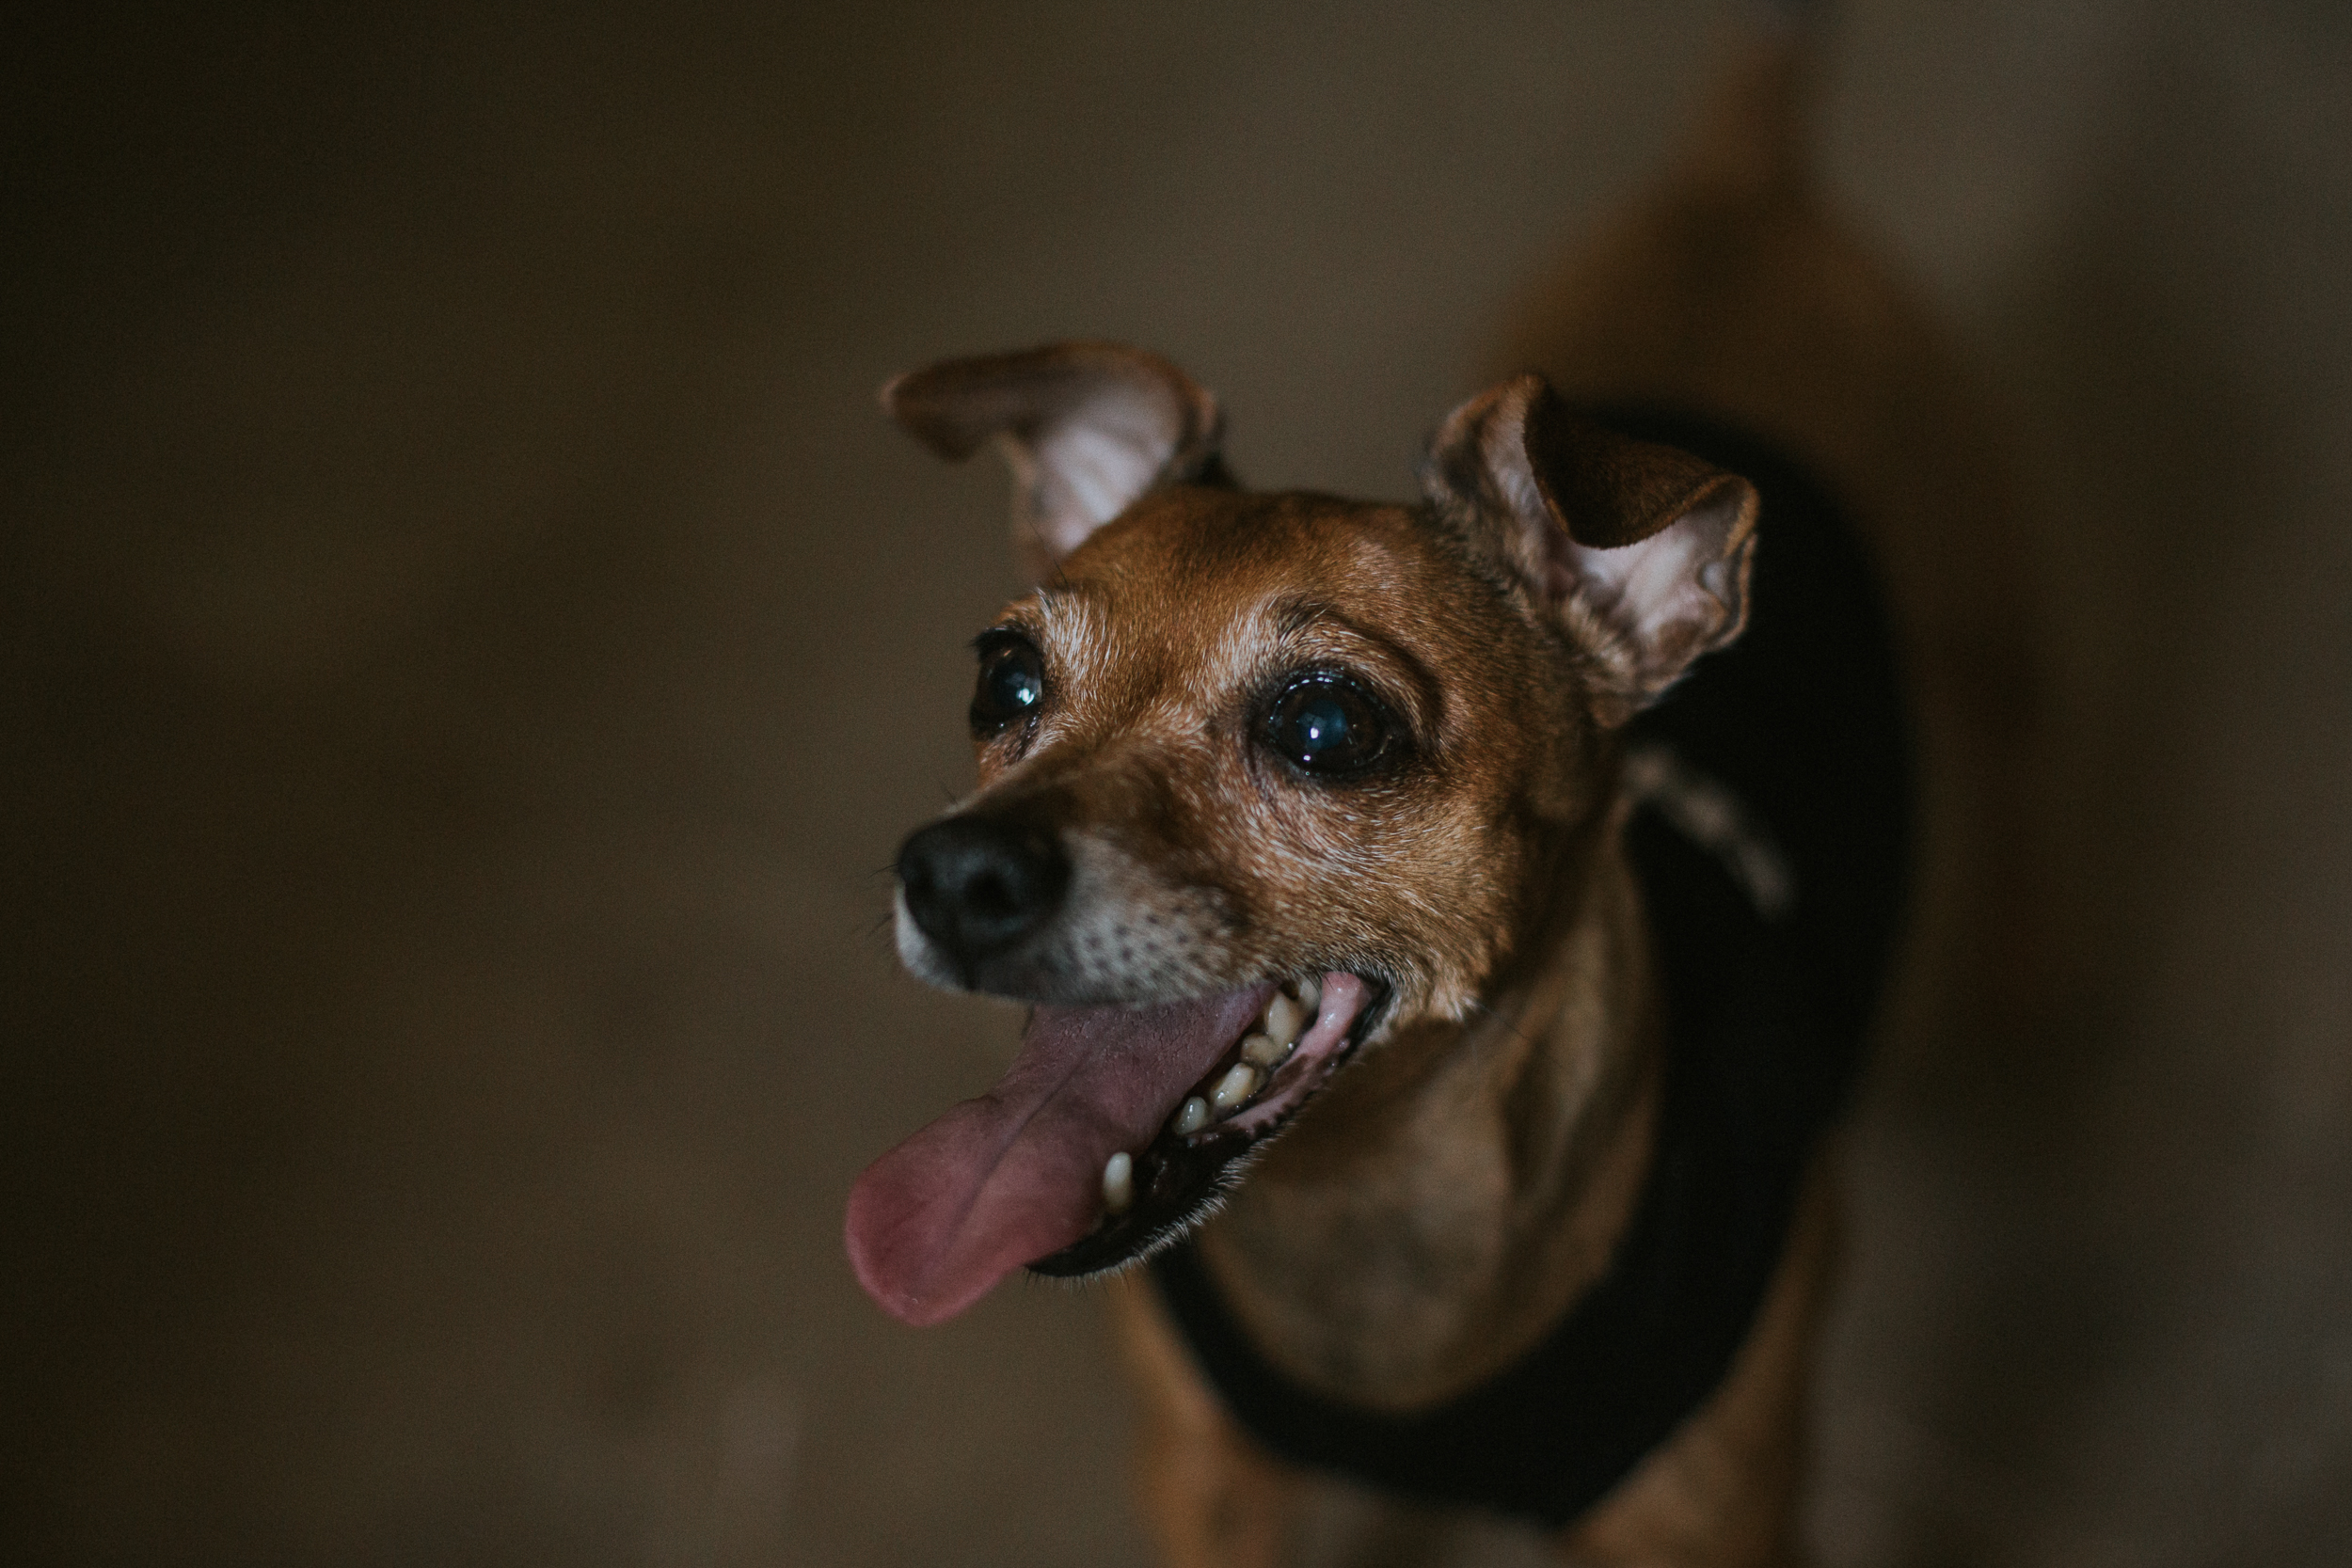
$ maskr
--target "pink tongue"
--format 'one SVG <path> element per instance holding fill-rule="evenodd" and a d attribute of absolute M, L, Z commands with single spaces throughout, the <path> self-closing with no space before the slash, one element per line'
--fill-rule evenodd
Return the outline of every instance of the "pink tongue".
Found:
<path fill-rule="evenodd" d="M 1268 984 L 1217 997 L 1145 1008 L 1038 1006 L 1017 1058 L 994 1089 L 950 1110 L 868 1166 L 853 1188 L 848 1202 L 846 1243 L 859 1282 L 882 1307 L 912 1324 L 945 1322 L 976 1302 L 1010 1271 L 1072 1244 L 1092 1229 L 1101 1213 L 1100 1172 L 1113 1151 L 1140 1149 L 1152 1139 L 1184 1095 L 1238 1038 L 1273 992 Z"/>

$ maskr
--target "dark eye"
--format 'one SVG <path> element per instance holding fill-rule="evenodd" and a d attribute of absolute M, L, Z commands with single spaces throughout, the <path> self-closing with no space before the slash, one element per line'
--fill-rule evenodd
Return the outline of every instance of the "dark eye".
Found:
<path fill-rule="evenodd" d="M 1005 633 L 993 633 L 983 638 L 979 648 L 980 668 L 968 716 L 976 735 L 994 734 L 1036 712 L 1043 694 L 1042 664 L 1038 651 L 1023 638 Z"/>
<path fill-rule="evenodd" d="M 1265 717 L 1264 736 L 1270 747 L 1306 772 L 1332 776 L 1358 772 L 1383 759 L 1391 747 L 1393 723 L 1380 705 L 1343 676 L 1317 673 L 1295 681 L 1277 697 Z"/>

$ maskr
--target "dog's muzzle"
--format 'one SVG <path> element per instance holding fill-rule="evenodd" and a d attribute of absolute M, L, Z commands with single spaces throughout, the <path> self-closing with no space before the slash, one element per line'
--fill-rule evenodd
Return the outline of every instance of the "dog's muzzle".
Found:
<path fill-rule="evenodd" d="M 1057 832 L 1040 815 L 1017 811 L 961 814 L 936 822 L 909 836 L 899 851 L 897 869 L 908 914 L 944 958 L 968 977 L 981 962 L 1010 950 L 1048 923 L 1062 907 L 1071 880 L 1072 863 Z"/>

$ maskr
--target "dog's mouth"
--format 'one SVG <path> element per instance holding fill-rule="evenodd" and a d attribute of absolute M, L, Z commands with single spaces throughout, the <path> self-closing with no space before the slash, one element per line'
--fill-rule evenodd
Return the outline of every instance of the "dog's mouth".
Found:
<path fill-rule="evenodd" d="M 1350 973 L 1329 972 L 1318 979 L 1261 984 L 1212 997 L 1146 1007 L 1039 1006 L 1033 1012 L 1016 1060 L 993 1090 L 954 1108 L 868 1166 L 850 1196 L 846 1242 L 861 1285 L 889 1312 L 914 1324 L 937 1323 L 965 1309 L 1017 1267 L 1063 1277 L 1115 1270 L 1175 1241 L 1204 1218 L 1242 1172 L 1244 1157 L 1288 1123 L 1371 1032 L 1387 989 Z"/>

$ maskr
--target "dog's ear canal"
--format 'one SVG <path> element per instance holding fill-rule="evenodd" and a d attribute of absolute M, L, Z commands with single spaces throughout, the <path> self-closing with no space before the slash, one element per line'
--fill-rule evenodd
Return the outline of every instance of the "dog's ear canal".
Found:
<path fill-rule="evenodd" d="M 1602 673 L 1598 713 L 1604 723 L 1619 724 L 1661 694 L 1697 657 L 1734 640 L 1745 622 L 1757 508 L 1756 494 L 1748 483 L 1680 450 L 1623 436 L 1572 411 L 1540 376 L 1529 373 L 1502 384 L 1455 409 L 1434 438 L 1422 471 L 1423 486 L 1441 515 L 1477 549 L 1523 584 L 1536 604 L 1560 616 Z"/>
<path fill-rule="evenodd" d="M 1231 483 L 1217 453 L 1222 420 L 1215 398 L 1168 360 L 1145 351 L 1111 343 L 1074 341 L 1015 353 L 942 362 L 899 376 L 882 388 L 883 406 L 901 425 L 945 458 L 961 462 L 984 441 L 994 438 L 1013 469 L 1013 539 L 1025 569 L 1040 580 L 1093 531 L 1157 485 L 1173 483 Z"/>

